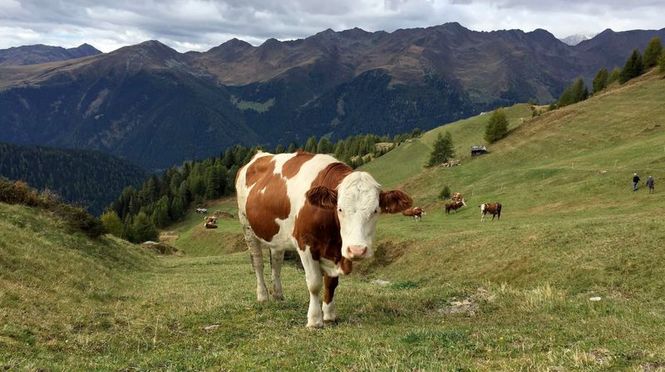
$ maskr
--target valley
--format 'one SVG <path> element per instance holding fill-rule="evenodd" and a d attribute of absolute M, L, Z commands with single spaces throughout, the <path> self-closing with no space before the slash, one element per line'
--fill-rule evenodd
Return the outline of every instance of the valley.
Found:
<path fill-rule="evenodd" d="M 339 321 L 320 330 L 305 329 L 308 296 L 302 271 L 289 262 L 282 271 L 286 301 L 256 304 L 254 275 L 240 239 L 240 224 L 233 218 L 219 218 L 219 229 L 204 230 L 202 216 L 191 211 L 183 221 L 166 229 L 180 255 L 156 256 L 139 247 L 108 236 L 92 242 L 80 234 L 64 234 L 59 220 L 32 208 L 0 204 L 0 264 L 11 269 L 0 271 L 0 367 L 11 369 L 252 369 L 419 370 L 616 369 L 657 370 L 665 365 L 665 310 L 664 294 L 665 226 L 662 222 L 662 181 L 665 177 L 665 80 L 655 69 L 623 85 L 616 84 L 587 100 L 533 117 L 529 105 L 520 104 L 505 108 L 509 123 L 510 135 L 488 147 L 489 154 L 471 158 L 470 145 L 482 143 L 487 114 L 436 127 L 360 168 L 369 172 L 385 187 L 402 187 L 427 213 L 420 223 L 398 214 L 379 217 L 375 257 L 355 266 L 352 274 L 341 279 L 337 294 Z M 424 168 L 438 132 L 451 132 L 460 166 Z M 450 215 L 444 214 L 438 194 L 445 185 L 464 194 L 469 205 Z M 500 221 L 481 223 L 477 204 L 496 201 L 505 205 Z M 648 194 L 643 187 L 634 193 L 629 182 L 633 172 L 656 178 L 656 194 Z M 209 202 L 207 208 L 236 215 L 235 199 L 227 198 Z"/>

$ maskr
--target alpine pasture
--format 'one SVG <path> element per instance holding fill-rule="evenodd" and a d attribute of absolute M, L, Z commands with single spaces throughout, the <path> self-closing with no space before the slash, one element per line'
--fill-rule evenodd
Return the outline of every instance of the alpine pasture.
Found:
<path fill-rule="evenodd" d="M 237 219 L 219 218 L 219 229 L 204 230 L 202 217 L 192 212 L 185 221 L 169 229 L 170 240 L 183 254 L 155 257 L 129 244 L 108 237 L 96 242 L 62 233 L 60 223 L 48 215 L 25 207 L 0 205 L 0 263 L 11 270 L 0 273 L 0 366 L 8 369 L 99 370 L 136 369 L 167 370 L 414 370 L 621 369 L 654 370 L 665 367 L 665 231 L 662 183 L 665 178 L 665 80 L 653 72 L 581 102 L 532 118 L 528 104 L 506 108 L 511 131 L 507 138 L 489 146 L 489 154 L 471 159 L 469 147 L 481 143 L 487 114 L 439 127 L 401 146 L 363 167 L 386 187 L 401 187 L 427 212 L 420 223 L 400 215 L 383 215 L 378 223 L 374 257 L 355 266 L 352 275 L 341 278 L 337 298 L 338 322 L 313 331 L 305 327 L 308 296 L 303 273 L 294 262 L 283 267 L 284 302 L 256 303 L 254 274 L 240 237 L 241 229 Z M 450 131 L 462 166 L 424 168 L 433 142 L 440 131 Z M 468 206 L 446 216 L 438 196 L 444 185 L 464 194 Z M 481 223 L 478 204 L 497 201 L 503 203 L 502 220 Z M 632 192 L 630 182 L 633 172 L 656 178 L 656 193 Z M 235 200 L 226 198 L 207 207 L 235 214 Z"/>

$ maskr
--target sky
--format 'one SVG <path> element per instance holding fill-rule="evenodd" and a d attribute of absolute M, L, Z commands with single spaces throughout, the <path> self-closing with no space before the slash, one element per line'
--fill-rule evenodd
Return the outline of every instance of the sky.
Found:
<path fill-rule="evenodd" d="M 192 50 L 204 51 L 235 37 L 257 46 L 270 38 L 285 40 L 303 38 L 329 28 L 338 31 L 358 27 L 368 31 L 393 31 L 397 29 L 434 26 L 449 22 L 458 22 L 467 28 L 478 31 L 488 31 L 506 29 L 521 29 L 527 32 L 542 27 L 560 38 L 576 34 L 594 35 L 608 28 L 618 31 L 637 29 L 660 29 L 665 27 L 665 0 L 459 0 L 162 0 L 0 0 L 0 49 L 23 45 L 40 44 L 74 47 L 86 42 L 105 52 L 155 38 L 181 52 Z"/>

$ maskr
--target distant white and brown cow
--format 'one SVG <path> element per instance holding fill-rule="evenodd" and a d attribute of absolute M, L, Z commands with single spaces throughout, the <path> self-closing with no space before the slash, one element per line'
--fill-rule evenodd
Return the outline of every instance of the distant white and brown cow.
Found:
<path fill-rule="evenodd" d="M 501 213 L 502 207 L 501 203 L 495 202 L 497 203 L 486 203 L 482 204 L 479 206 L 481 211 L 481 222 L 485 221 L 484 220 L 485 215 L 490 214 L 492 215 L 492 221 L 496 217 L 498 221 L 501 217 Z"/>
<path fill-rule="evenodd" d="M 446 214 L 450 214 L 450 211 L 455 211 L 465 205 L 462 201 L 454 200 L 445 204 L 445 210 Z"/>
<path fill-rule="evenodd" d="M 456 192 L 452 194 L 451 199 L 454 202 L 459 202 L 463 205 L 461 206 L 466 206 L 465 200 L 462 194 L 458 192 Z"/>
<path fill-rule="evenodd" d="M 425 211 L 420 207 L 412 207 L 403 211 L 402 214 L 405 216 L 413 217 L 415 221 L 420 221 L 425 213 Z"/>
<path fill-rule="evenodd" d="M 270 249 L 274 299 L 283 299 L 280 272 L 285 250 L 294 248 L 300 256 L 305 272 L 310 298 L 307 320 L 307 327 L 322 327 L 324 321 L 336 321 L 334 292 L 338 284 L 338 275 L 351 273 L 352 262 L 371 256 L 375 227 L 380 213 L 398 213 L 412 206 L 412 199 L 400 190 L 381 191 L 379 184 L 366 172 L 354 171 L 345 164 L 328 155 L 318 155 L 302 152 L 276 155 L 260 152 L 237 173 L 236 182 L 239 217 L 250 252 L 257 282 L 257 301 L 267 301 L 268 296 L 263 273 L 262 246 Z M 323 306 L 319 293 L 324 286 Z"/>

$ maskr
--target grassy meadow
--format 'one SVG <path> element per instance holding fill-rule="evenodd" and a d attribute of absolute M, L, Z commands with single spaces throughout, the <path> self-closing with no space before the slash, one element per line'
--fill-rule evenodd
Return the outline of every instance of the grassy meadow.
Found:
<path fill-rule="evenodd" d="M 468 147 L 482 142 L 486 114 L 431 130 L 363 167 L 387 187 L 401 187 L 428 211 L 420 223 L 400 215 L 382 216 L 378 226 L 376 256 L 354 267 L 354 273 L 341 279 L 336 295 L 338 322 L 316 331 L 305 328 L 308 297 L 303 271 L 288 263 L 283 269 L 284 301 L 259 304 L 255 302 L 255 281 L 247 253 L 243 251 L 238 221 L 221 217 L 218 229 L 204 230 L 202 216 L 194 213 L 164 233 L 164 237 L 181 251 L 181 256 L 155 257 L 130 244 L 108 237 L 95 242 L 63 233 L 60 222 L 24 207 L 0 205 L 0 368 L 63 370 L 450 370 L 621 370 L 655 371 L 665 369 L 665 224 L 663 216 L 665 168 L 665 80 L 651 73 L 620 87 L 615 87 L 584 102 L 532 118 L 527 104 L 506 108 L 512 134 L 490 147 L 490 154 L 471 159 Z M 438 131 L 450 130 L 462 166 L 423 168 Z M 468 206 L 446 216 L 437 197 L 444 185 L 465 194 Z M 499 200 L 504 206 L 501 220 L 481 223 L 477 204 Z M 632 172 L 656 178 L 656 194 L 630 191 Z M 233 198 L 210 203 L 208 209 L 236 214 Z"/>

